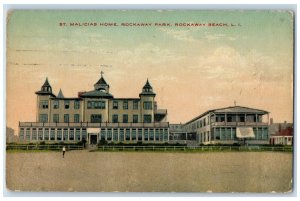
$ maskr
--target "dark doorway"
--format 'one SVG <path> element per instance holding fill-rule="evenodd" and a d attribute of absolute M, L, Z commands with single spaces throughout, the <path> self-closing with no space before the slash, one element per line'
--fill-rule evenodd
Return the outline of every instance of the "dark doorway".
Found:
<path fill-rule="evenodd" d="M 97 135 L 90 135 L 90 144 L 97 144 Z"/>

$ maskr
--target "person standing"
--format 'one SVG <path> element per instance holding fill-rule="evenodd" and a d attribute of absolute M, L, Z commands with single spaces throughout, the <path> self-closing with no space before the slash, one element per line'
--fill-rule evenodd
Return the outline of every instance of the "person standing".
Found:
<path fill-rule="evenodd" d="M 63 154 L 63 159 L 66 151 L 66 150 L 65 146 L 63 146 L 62 150 Z"/>

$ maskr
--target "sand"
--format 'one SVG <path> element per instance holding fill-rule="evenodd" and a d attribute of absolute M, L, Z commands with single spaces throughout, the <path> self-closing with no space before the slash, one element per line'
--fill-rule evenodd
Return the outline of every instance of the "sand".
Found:
<path fill-rule="evenodd" d="M 292 190 L 292 153 L 268 152 L 232 152 L 188 153 L 115 152 L 89 152 L 86 150 L 67 152 L 64 159 L 60 152 L 37 152 L 7 153 L 6 162 L 6 176 L 7 188 L 13 191 L 66 191 L 89 192 L 202 192 L 288 192 Z"/>

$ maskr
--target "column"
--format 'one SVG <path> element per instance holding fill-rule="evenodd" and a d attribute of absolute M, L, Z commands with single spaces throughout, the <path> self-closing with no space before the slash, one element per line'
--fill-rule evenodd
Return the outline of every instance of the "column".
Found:
<path fill-rule="evenodd" d="M 55 132 L 55 134 L 54 138 L 56 138 L 54 140 L 56 143 L 57 139 L 57 128 L 54 128 Z"/>
<path fill-rule="evenodd" d="M 132 128 L 128 129 L 130 130 L 130 143 L 132 140 Z"/>

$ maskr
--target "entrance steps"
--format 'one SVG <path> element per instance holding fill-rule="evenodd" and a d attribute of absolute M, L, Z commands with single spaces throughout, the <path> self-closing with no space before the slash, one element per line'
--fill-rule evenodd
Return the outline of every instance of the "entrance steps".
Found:
<path fill-rule="evenodd" d="M 91 144 L 87 144 L 87 147 L 85 147 L 89 150 L 97 150 L 97 145 Z"/>

